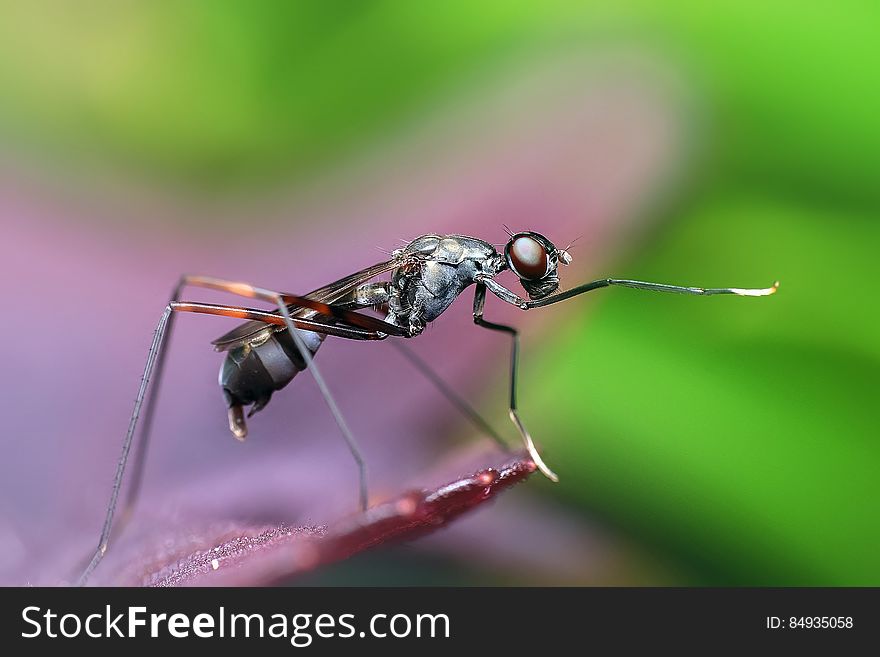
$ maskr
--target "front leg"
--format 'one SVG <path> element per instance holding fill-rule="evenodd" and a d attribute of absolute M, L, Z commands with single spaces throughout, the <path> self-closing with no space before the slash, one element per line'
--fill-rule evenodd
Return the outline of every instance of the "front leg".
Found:
<path fill-rule="evenodd" d="M 523 310 L 550 305 L 594 290 L 612 286 L 620 286 L 643 290 L 703 296 L 718 295 L 733 295 L 749 297 L 769 296 L 775 293 L 779 285 L 778 281 L 768 288 L 710 288 L 682 286 L 625 279 L 606 278 L 587 283 L 577 287 L 539 299 L 528 301 L 522 298 L 490 277 L 481 274 L 476 279 L 479 284 L 483 284 L 494 294 L 502 300 L 518 307 Z"/>
<path fill-rule="evenodd" d="M 482 296 L 480 303 L 480 312 L 482 315 L 482 307 L 485 302 L 485 293 L 487 288 L 500 299 L 518 307 L 522 310 L 528 310 L 530 306 L 529 302 L 515 294 L 515 293 L 497 282 L 492 278 L 486 275 L 479 275 L 475 277 L 477 284 L 477 296 Z M 477 309 L 477 299 L 475 298 L 474 314 L 476 319 Z M 480 289 L 481 285 L 483 289 Z"/>
<path fill-rule="evenodd" d="M 473 312 L 474 322 L 478 325 L 491 330 L 508 333 L 512 338 L 512 345 L 510 367 L 509 416 L 524 441 L 527 451 L 534 462 L 544 475 L 552 481 L 558 482 L 558 476 L 546 465 L 535 447 L 533 440 L 520 418 L 517 409 L 516 393 L 518 364 L 519 339 L 517 330 L 513 327 L 487 321 L 483 317 L 487 285 L 493 281 L 489 280 L 477 282 L 475 294 Z"/>

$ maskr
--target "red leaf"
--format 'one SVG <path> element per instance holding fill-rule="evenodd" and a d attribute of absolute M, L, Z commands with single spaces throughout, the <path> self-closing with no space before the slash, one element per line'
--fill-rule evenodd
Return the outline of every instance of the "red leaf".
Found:
<path fill-rule="evenodd" d="M 118 584 L 161 586 L 197 585 L 201 586 L 264 585 L 278 582 L 326 564 L 342 560 L 370 548 L 392 542 L 411 540 L 440 528 L 466 512 L 481 505 L 512 485 L 526 479 L 537 467 L 524 455 L 518 455 L 502 465 L 483 469 L 432 489 L 409 492 L 341 521 L 330 527 L 312 526 L 291 527 L 283 524 L 226 532 L 208 532 L 200 542 L 208 547 L 182 554 L 176 551 L 168 552 L 145 569 L 141 563 L 138 574 L 131 572 L 112 578 Z"/>

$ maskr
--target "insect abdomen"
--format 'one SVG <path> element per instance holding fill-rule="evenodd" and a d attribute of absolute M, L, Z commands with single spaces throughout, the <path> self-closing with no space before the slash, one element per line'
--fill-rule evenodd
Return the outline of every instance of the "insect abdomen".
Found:
<path fill-rule="evenodd" d="M 228 352 L 220 371 L 219 380 L 228 407 L 253 405 L 248 416 L 262 409 L 269 401 L 274 391 L 279 390 L 288 384 L 297 373 L 305 369 L 305 363 L 288 331 L 271 333 L 267 338 L 262 338 L 235 348 Z M 323 342 L 323 336 L 310 331 L 299 330 L 298 333 L 313 356 Z"/>

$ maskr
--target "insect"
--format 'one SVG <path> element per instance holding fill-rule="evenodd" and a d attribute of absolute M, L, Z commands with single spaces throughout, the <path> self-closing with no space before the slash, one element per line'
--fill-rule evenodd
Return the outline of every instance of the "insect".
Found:
<path fill-rule="evenodd" d="M 151 378 L 159 386 L 174 318 L 179 313 L 197 313 L 249 320 L 212 342 L 217 350 L 226 353 L 219 379 L 228 411 L 229 429 L 235 438 L 243 441 L 248 431 L 246 418 L 265 407 L 275 392 L 285 387 L 299 372 L 310 369 L 358 467 L 361 508 L 367 508 L 366 466 L 356 442 L 313 359 L 326 336 L 357 340 L 407 339 L 416 337 L 469 287 L 474 285 L 473 316 L 476 325 L 511 337 L 509 416 L 533 461 L 544 475 L 555 482 L 559 477 L 545 464 L 517 411 L 518 332 L 514 327 L 489 321 L 483 317 L 487 292 L 525 311 L 554 304 L 600 288 L 618 286 L 653 291 L 700 295 L 727 294 L 756 297 L 774 294 L 779 284 L 762 289 L 688 287 L 623 279 L 604 278 L 560 292 L 558 267 L 572 263 L 570 254 L 539 233 L 528 231 L 509 233 L 509 239 L 501 253 L 491 243 L 465 235 L 423 235 L 391 253 L 390 258 L 301 296 L 206 276 L 182 276 L 156 327 L 124 441 L 98 546 L 77 582 L 83 585 L 107 551 L 124 473 L 138 424 L 143 409 L 141 438 L 126 508 L 130 509 L 136 496 L 152 417 L 155 394 L 144 404 Z M 273 311 L 179 300 L 183 289 L 188 286 L 207 288 L 276 304 Z M 400 343 L 405 355 L 465 414 L 484 431 L 503 444 L 497 433 L 461 398 L 438 378 L 426 363 Z M 517 276 L 529 299 L 524 298 L 495 280 L 507 269 Z M 384 311 L 384 319 L 365 313 L 365 308 Z M 389 281 L 376 280 L 390 271 Z"/>

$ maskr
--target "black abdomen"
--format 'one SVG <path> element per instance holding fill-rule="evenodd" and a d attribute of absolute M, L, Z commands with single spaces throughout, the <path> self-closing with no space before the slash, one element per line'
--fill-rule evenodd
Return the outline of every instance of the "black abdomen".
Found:
<path fill-rule="evenodd" d="M 228 352 L 220 371 L 219 380 L 228 407 L 253 405 L 248 416 L 262 409 L 269 401 L 274 391 L 279 390 L 288 384 L 296 374 L 306 368 L 304 361 L 288 331 L 270 333 L 269 338 L 257 340 L 237 347 Z M 324 336 L 310 331 L 299 330 L 298 333 L 313 356 L 320 346 Z"/>

